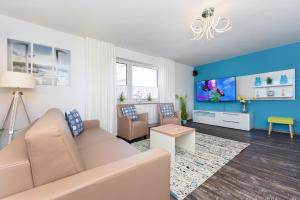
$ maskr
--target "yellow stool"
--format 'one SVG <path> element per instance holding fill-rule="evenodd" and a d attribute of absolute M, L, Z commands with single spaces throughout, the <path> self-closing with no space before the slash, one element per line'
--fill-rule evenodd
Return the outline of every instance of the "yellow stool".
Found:
<path fill-rule="evenodd" d="M 271 116 L 273 117 L 268 117 L 269 129 L 269 135 L 271 135 L 272 129 L 272 125 L 273 123 L 280 124 L 284 124 L 289 125 L 290 137 L 293 138 L 293 129 L 294 119 L 289 117 L 277 117 Z"/>

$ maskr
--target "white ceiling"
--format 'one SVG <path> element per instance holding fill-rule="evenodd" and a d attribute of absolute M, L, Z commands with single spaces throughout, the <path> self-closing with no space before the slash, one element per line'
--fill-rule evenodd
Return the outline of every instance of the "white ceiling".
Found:
<path fill-rule="evenodd" d="M 115 45 L 155 56 L 167 57 L 182 63 L 194 66 L 235 56 L 284 44 L 300 41 L 300 0 L 176 0 L 20 0 L 0 0 L 0 13 L 6 15 L 52 28 L 82 36 L 87 36 L 114 43 Z M 189 27 L 192 20 L 199 17 L 202 10 L 209 6 L 215 6 L 217 14 L 231 18 L 233 28 L 229 32 L 219 35 L 212 41 L 192 41 Z"/>

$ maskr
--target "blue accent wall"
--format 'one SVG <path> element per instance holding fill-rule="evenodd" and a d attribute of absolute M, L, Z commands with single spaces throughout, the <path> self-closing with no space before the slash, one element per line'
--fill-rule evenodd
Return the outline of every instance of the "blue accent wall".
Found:
<path fill-rule="evenodd" d="M 300 130 L 300 79 L 298 81 L 300 68 L 300 42 L 279 47 L 253 53 L 217 62 L 195 67 L 199 74 L 194 78 L 195 82 L 199 80 L 204 80 L 234 76 L 241 76 L 289 69 L 294 68 L 296 69 L 296 100 L 276 100 L 260 101 L 258 100 L 249 104 L 248 111 L 254 113 L 254 128 L 268 128 L 267 117 L 270 116 L 284 116 L 293 117 L 295 120 L 294 130 L 299 134 Z M 241 106 L 239 102 L 224 102 L 218 103 L 204 102 L 200 102 L 194 99 L 194 109 L 213 110 L 220 111 L 237 112 L 241 112 Z M 274 125 L 274 130 L 288 131 L 288 127 L 281 125 Z"/>

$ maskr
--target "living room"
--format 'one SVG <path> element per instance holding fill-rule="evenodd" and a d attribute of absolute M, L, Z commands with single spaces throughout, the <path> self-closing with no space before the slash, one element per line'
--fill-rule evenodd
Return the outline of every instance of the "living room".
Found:
<path fill-rule="evenodd" d="M 300 199 L 299 134 L 300 130 L 298 70 L 300 66 L 300 30 L 296 25 L 300 18 L 297 12 L 300 6 L 297 0 L 261 2 L 257 0 L 240 2 L 232 0 L 225 3 L 218 0 L 210 2 L 202 1 L 178 2 L 144 1 L 48 1 L 38 2 L 31 0 L 27 1 L 5 0 L 0 3 L 0 132 L 0 198 L 7 199 L 146 199 Z"/>

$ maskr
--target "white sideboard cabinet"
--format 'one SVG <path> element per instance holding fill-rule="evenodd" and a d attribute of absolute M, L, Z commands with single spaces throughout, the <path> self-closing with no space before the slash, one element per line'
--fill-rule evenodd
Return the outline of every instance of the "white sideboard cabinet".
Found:
<path fill-rule="evenodd" d="M 252 128 L 252 117 L 253 119 L 252 113 L 248 113 L 230 112 L 215 111 L 201 110 L 193 110 L 193 122 L 201 123 L 206 124 L 224 127 L 236 129 L 245 130 L 250 131 Z"/>

